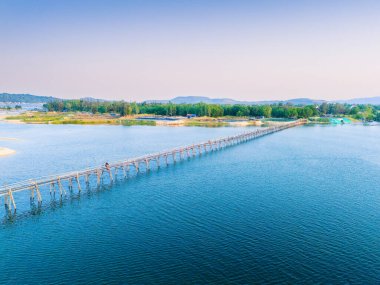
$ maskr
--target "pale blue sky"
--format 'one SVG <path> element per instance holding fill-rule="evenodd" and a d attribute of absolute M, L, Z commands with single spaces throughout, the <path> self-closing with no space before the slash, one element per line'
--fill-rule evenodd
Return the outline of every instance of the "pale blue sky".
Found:
<path fill-rule="evenodd" d="M 245 100 L 285 99 L 299 97 L 327 99 L 380 96 L 380 1 L 280 1 L 241 1 L 237 0 L 223 1 L 192 0 L 162 1 L 102 1 L 0 0 L 0 92 L 28 93 L 66 98 L 92 97 L 141 101 L 147 99 L 165 99 L 187 95 L 231 98 Z"/>

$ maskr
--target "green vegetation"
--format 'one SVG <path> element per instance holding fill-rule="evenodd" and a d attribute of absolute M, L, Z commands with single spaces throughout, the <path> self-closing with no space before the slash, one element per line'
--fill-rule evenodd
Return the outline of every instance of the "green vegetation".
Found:
<path fill-rule="evenodd" d="M 19 120 L 28 123 L 42 123 L 40 124 L 49 123 L 57 123 L 64 120 L 64 116 L 62 115 L 55 114 L 37 113 L 25 113 L 27 114 L 23 114 L 15 116 L 10 116 L 5 119 L 10 120 Z"/>
<path fill-rule="evenodd" d="M 219 127 L 228 126 L 228 123 L 215 121 L 211 121 L 193 120 L 188 120 L 190 121 L 186 121 L 185 125 L 187 126 L 202 127 Z"/>
<path fill-rule="evenodd" d="M 155 126 L 156 124 L 156 122 L 155 121 L 141 120 L 119 120 L 121 125 L 125 126 L 142 125 L 151 126 Z"/>
<path fill-rule="evenodd" d="M 157 103 L 130 103 L 122 101 L 118 102 L 99 102 L 80 100 L 62 100 L 50 102 L 44 105 L 49 111 L 64 112 L 88 112 L 94 114 L 102 114 L 113 113 L 125 116 L 143 114 L 150 114 L 166 116 L 185 116 L 188 114 L 194 114 L 199 117 L 205 116 L 214 118 L 223 116 L 238 117 L 242 117 L 289 118 L 289 119 L 334 116 L 349 116 L 359 120 L 379 120 L 379 106 L 365 105 L 354 105 L 334 103 L 323 103 L 319 105 L 296 106 L 289 104 L 257 105 L 222 105 L 201 103 L 193 104 L 177 104 L 167 103 L 163 104 Z"/>
<path fill-rule="evenodd" d="M 91 102 L 79 100 L 68 100 L 64 101 L 55 101 L 44 105 L 50 112 L 30 112 L 8 117 L 9 120 L 19 120 L 26 123 L 49 124 L 85 124 L 96 125 L 101 124 L 130 126 L 135 125 L 146 125 L 150 126 L 161 125 L 175 125 L 194 126 L 217 127 L 231 125 L 227 120 L 232 120 L 239 124 L 239 120 L 245 120 L 249 117 L 254 117 L 265 118 L 264 123 L 269 123 L 273 120 L 290 120 L 300 118 L 308 118 L 311 122 L 318 123 L 330 123 L 335 120 L 340 123 L 340 118 L 348 117 L 352 120 L 359 120 L 370 121 L 375 120 L 380 121 L 380 106 L 364 105 L 330 104 L 324 103 L 320 105 L 294 106 L 289 104 L 257 105 L 250 106 L 244 105 L 218 105 L 201 103 L 193 104 L 162 104 L 154 103 L 148 104 L 144 103 L 108 102 Z M 198 117 L 189 120 L 159 121 L 139 119 L 140 114 L 145 114 L 167 116 L 185 116 L 188 114 L 194 114 Z M 254 125 L 260 123 L 252 120 L 241 124 Z"/>
<path fill-rule="evenodd" d="M 14 116 L 10 116 L 5 119 L 10 120 L 18 120 L 26 123 L 43 124 L 71 124 L 94 125 L 106 124 L 109 125 L 122 125 L 126 126 L 141 125 L 155 126 L 156 122 L 155 121 L 115 118 L 111 116 L 107 115 L 78 114 L 74 113 L 39 112 L 31 112 L 18 115 Z"/>

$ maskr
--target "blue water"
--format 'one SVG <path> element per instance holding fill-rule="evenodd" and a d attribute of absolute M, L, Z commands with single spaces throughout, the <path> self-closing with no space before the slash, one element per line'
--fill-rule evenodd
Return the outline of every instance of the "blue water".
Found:
<path fill-rule="evenodd" d="M 281 283 L 380 284 L 380 127 L 344 126 L 307 126 L 290 129 L 243 144 L 132 178 L 110 187 L 85 191 L 82 195 L 51 203 L 40 212 L 17 216 L 11 221 L 3 222 L 0 229 L 0 284 L 46 283 L 57 284 L 86 283 L 136 284 L 203 283 L 239 284 L 256 283 L 272 284 Z M 19 141 L 0 141 L 1 145 L 18 150 L 15 156 L 0 159 L 1 179 L 5 182 L 38 175 L 45 171 L 66 171 L 96 163 L 135 155 L 205 139 L 237 133 L 242 129 L 229 128 L 207 129 L 203 128 L 117 127 L 0 125 L 0 137 L 19 137 Z"/>

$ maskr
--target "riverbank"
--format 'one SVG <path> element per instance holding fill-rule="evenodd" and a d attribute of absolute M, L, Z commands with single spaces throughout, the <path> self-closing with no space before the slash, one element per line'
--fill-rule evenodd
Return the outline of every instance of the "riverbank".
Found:
<path fill-rule="evenodd" d="M 182 117 L 170 117 L 142 115 L 127 116 L 121 117 L 116 115 L 106 114 L 74 113 L 52 112 L 29 112 L 21 114 L 2 118 L 7 122 L 16 123 L 41 124 L 70 124 L 93 125 L 119 125 L 130 126 L 137 125 L 160 126 L 190 126 L 213 127 L 236 126 L 236 127 L 247 126 L 259 126 L 263 124 L 260 120 L 249 120 L 246 118 L 237 118 L 223 117 L 219 118 L 203 117 L 190 118 Z"/>
<path fill-rule="evenodd" d="M 32 111 L 26 113 L 7 116 L 1 116 L 0 119 L 10 123 L 45 124 L 69 124 L 92 125 L 115 125 L 132 126 L 136 125 L 159 126 L 167 126 L 180 127 L 184 126 L 215 127 L 239 127 L 262 126 L 267 126 L 276 125 L 287 121 L 291 121 L 294 119 L 268 118 L 257 119 L 246 117 L 239 117 L 225 116 L 216 118 L 204 116 L 205 117 L 194 117 L 190 118 L 177 116 L 157 116 L 148 114 L 144 114 L 125 116 L 121 117 L 116 114 L 96 114 L 77 112 L 40 112 Z M 307 123 L 316 124 L 338 124 L 363 123 L 351 117 L 310 117 Z"/>

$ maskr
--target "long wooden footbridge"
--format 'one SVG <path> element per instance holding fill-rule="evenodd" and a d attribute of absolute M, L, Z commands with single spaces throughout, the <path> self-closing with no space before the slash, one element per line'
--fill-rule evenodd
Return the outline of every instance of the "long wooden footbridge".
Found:
<path fill-rule="evenodd" d="M 147 172 L 153 167 L 159 168 L 162 164 L 167 166 L 171 163 L 175 163 L 178 160 L 199 156 L 204 153 L 218 150 L 283 130 L 289 128 L 305 124 L 307 120 L 300 120 L 278 124 L 270 127 L 242 133 L 237 135 L 222 138 L 191 145 L 176 148 L 121 161 L 112 162 L 107 165 L 84 169 L 82 170 L 44 177 L 20 182 L 0 187 L 0 197 L 4 198 L 5 208 L 9 211 L 16 211 L 17 208 L 14 194 L 20 192 L 29 192 L 31 202 L 36 198 L 39 206 L 42 202 L 42 191 L 49 191 L 51 195 L 59 194 L 61 197 L 67 194 L 66 188 L 71 191 L 75 185 L 79 192 L 82 191 L 82 184 L 89 185 L 91 180 L 99 186 L 102 182 L 105 175 L 112 182 L 116 174 L 121 174 L 126 178 L 131 171 L 137 174 L 142 166 Z"/>

